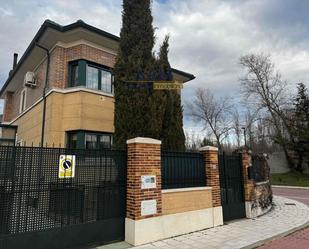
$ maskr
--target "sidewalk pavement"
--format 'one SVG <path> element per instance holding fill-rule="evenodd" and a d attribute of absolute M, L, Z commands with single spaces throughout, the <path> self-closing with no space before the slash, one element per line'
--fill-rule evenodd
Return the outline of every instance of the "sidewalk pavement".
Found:
<path fill-rule="evenodd" d="M 276 237 L 284 236 L 301 228 L 309 225 L 309 207 L 302 203 L 289 199 L 277 196 L 274 196 L 274 208 L 268 213 L 255 219 L 243 219 L 230 222 L 226 225 L 188 234 L 136 247 L 131 247 L 135 249 L 192 249 L 225 249 L 248 248 L 253 248 L 259 246 Z M 118 247 L 112 245 L 99 247 L 96 249 L 119 248 L 128 248 L 122 242 Z"/>
<path fill-rule="evenodd" d="M 298 231 L 292 234 L 285 237 L 274 240 L 259 248 L 260 249 L 279 249 L 277 248 L 284 249 L 292 249 L 290 248 L 297 249 L 302 249 L 309 248 L 309 226 L 308 228 Z"/>

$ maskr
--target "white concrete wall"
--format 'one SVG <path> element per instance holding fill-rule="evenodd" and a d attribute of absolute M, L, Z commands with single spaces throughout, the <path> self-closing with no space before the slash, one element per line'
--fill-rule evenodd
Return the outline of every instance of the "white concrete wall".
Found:
<path fill-rule="evenodd" d="M 290 169 L 286 160 L 285 156 L 283 152 L 274 152 L 276 153 L 269 154 L 269 158 L 268 161 L 267 161 L 270 167 L 270 173 L 286 173 L 290 171 Z"/>
<path fill-rule="evenodd" d="M 270 173 L 286 173 L 290 171 L 290 169 L 288 165 L 288 163 L 283 152 L 274 152 L 274 153 L 267 155 L 269 156 L 268 163 L 270 167 Z M 305 173 L 309 174 L 309 166 L 307 162 L 304 162 L 303 165 L 304 169 L 304 173 Z"/>
<path fill-rule="evenodd" d="M 216 226 L 223 225 L 222 207 L 210 208 L 199 210 L 181 213 L 166 215 L 150 218 L 139 220 L 133 220 L 126 217 L 125 226 L 125 241 L 135 246 L 152 242 L 167 238 L 189 233 L 209 228 Z"/>
<path fill-rule="evenodd" d="M 253 202 L 246 201 L 245 203 L 246 213 L 246 217 L 249 218 L 255 218 L 264 214 L 265 214 L 271 210 L 272 206 L 270 206 L 265 209 L 263 209 L 259 206 L 255 207 L 257 208 L 252 209 L 252 206 Z"/>

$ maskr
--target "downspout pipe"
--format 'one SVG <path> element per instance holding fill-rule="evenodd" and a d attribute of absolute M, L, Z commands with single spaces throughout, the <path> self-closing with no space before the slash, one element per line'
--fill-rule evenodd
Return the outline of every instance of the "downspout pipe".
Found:
<path fill-rule="evenodd" d="M 50 54 L 49 49 L 48 49 L 44 47 L 38 43 L 35 43 L 35 45 L 45 51 L 47 56 L 47 64 L 45 76 L 45 82 L 42 94 L 43 104 L 43 109 L 42 122 L 41 139 L 40 146 L 43 147 L 44 145 L 45 128 L 46 110 L 46 93 L 48 86 L 49 71 L 50 63 Z"/>

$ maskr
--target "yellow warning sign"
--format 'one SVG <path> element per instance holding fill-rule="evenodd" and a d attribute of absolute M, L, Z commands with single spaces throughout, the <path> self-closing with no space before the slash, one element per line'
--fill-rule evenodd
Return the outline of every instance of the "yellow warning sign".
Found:
<path fill-rule="evenodd" d="M 74 178 L 75 176 L 75 155 L 60 155 L 59 160 L 59 175 L 58 173 L 59 178 Z"/>

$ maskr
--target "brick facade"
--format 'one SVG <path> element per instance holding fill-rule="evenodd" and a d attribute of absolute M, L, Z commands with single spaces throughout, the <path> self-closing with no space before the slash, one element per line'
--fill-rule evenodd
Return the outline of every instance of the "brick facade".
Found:
<path fill-rule="evenodd" d="M 147 142 L 140 140 L 146 138 L 135 138 L 137 139 L 128 140 L 128 151 L 127 174 L 127 218 L 134 220 L 138 220 L 162 215 L 162 204 L 161 181 L 161 142 L 157 140 L 151 139 Z M 145 200 L 156 200 L 157 204 L 157 213 L 152 215 L 141 216 L 141 203 Z M 156 188 L 150 189 L 141 189 L 141 175 L 156 175 Z M 152 140 L 155 143 L 151 143 Z"/>
<path fill-rule="evenodd" d="M 254 197 L 254 183 L 253 179 L 248 179 L 248 167 L 251 166 L 251 153 L 247 152 L 248 151 L 244 151 L 240 154 L 242 154 L 242 159 L 243 175 L 244 189 L 245 197 L 245 201 L 252 201 Z"/>
<path fill-rule="evenodd" d="M 80 59 L 82 59 L 110 67 L 112 68 L 115 63 L 116 57 L 115 55 L 102 50 L 98 48 L 93 47 L 86 44 L 81 44 L 70 47 L 64 47 L 57 45 L 51 52 L 50 59 L 49 84 L 49 89 L 55 88 L 59 88 L 63 89 L 67 87 L 68 77 L 68 65 L 70 61 L 74 61 Z M 42 97 L 42 93 L 45 82 L 46 66 L 46 59 L 34 70 L 36 79 L 36 87 L 31 89 L 32 90 L 27 91 L 27 95 L 26 108 L 32 106 L 36 101 Z M 5 100 L 5 102 L 8 102 L 7 106 L 4 110 L 4 118 L 5 123 L 10 121 L 19 115 L 20 96 L 21 92 L 24 87 L 22 83 L 20 86 L 14 93 L 9 93 L 9 96 Z"/>
<path fill-rule="evenodd" d="M 85 44 L 81 44 L 71 47 L 67 48 L 56 46 L 52 53 L 51 60 L 50 72 L 50 76 L 49 80 L 52 87 L 63 88 L 67 87 L 68 77 L 68 62 L 80 59 L 84 59 L 93 62 L 110 67 L 114 67 L 116 56 L 102 50 L 90 46 Z"/>
<path fill-rule="evenodd" d="M 213 207 L 221 206 L 221 202 L 220 183 L 219 164 L 218 163 L 218 149 L 215 147 L 207 146 L 200 149 L 200 150 L 204 157 L 204 159 L 206 170 L 206 174 L 207 186 L 212 187 L 212 193 Z"/>
<path fill-rule="evenodd" d="M 9 122 L 13 117 L 13 111 L 14 107 L 13 102 L 13 97 L 14 93 L 12 92 L 6 92 L 5 99 L 4 111 L 2 119 L 2 122 Z"/>

